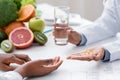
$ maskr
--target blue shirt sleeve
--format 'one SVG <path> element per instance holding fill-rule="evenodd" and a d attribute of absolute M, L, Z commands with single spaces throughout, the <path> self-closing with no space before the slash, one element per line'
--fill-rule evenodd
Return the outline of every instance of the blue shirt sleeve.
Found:
<path fill-rule="evenodd" d="M 110 59 L 110 53 L 106 48 L 104 54 L 105 54 L 102 60 L 104 62 L 108 62 Z"/>
<path fill-rule="evenodd" d="M 77 46 L 83 46 L 87 43 L 87 39 L 84 34 L 81 33 L 82 40 L 81 41 L 78 45 L 77 43 Z"/>
<path fill-rule="evenodd" d="M 104 54 L 105 54 L 102 60 L 104 62 L 106 62 L 110 60 L 110 53 L 106 48 Z M 84 34 L 81 33 L 82 40 L 81 41 L 78 45 L 77 43 L 77 46 L 83 46 L 87 43 L 87 39 Z"/>

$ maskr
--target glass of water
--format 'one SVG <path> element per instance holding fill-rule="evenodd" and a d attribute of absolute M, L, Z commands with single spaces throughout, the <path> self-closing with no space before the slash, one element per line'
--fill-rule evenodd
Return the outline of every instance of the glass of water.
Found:
<path fill-rule="evenodd" d="M 59 7 L 55 7 L 54 10 L 54 18 L 55 24 L 58 24 L 55 26 L 54 27 L 55 34 L 54 37 L 55 44 L 60 45 L 66 45 L 68 42 L 68 36 L 67 29 L 69 25 L 69 7 L 67 6 L 57 6 Z"/>

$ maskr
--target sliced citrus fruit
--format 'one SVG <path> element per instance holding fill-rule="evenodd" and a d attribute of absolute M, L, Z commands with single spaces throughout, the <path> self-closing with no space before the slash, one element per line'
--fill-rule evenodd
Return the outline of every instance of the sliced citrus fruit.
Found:
<path fill-rule="evenodd" d="M 24 22 L 28 22 L 31 18 L 35 17 L 36 14 L 35 11 L 34 11 L 31 16 L 31 17 L 25 20 Z"/>
<path fill-rule="evenodd" d="M 14 46 L 16 46 L 16 48 L 22 48 L 20 49 L 30 47 L 33 41 L 34 37 L 34 36 L 31 30 L 25 27 L 19 27 L 21 28 L 17 28 L 12 31 L 9 36 L 9 40 L 13 43 Z"/>
<path fill-rule="evenodd" d="M 1 26 L 0 29 L 0 30 L 4 30 Z"/>
<path fill-rule="evenodd" d="M 28 4 L 24 6 L 20 9 L 19 14 L 18 22 L 19 21 L 29 21 L 29 19 L 35 16 L 35 9 L 33 5 L 29 4 Z"/>
<path fill-rule="evenodd" d="M 26 26 L 22 23 L 24 22 L 20 22 L 17 21 L 10 23 L 8 26 L 4 27 L 4 29 L 7 35 L 9 35 L 11 31 L 15 29 L 16 28 L 20 27 L 24 27 Z"/>
<path fill-rule="evenodd" d="M 0 44 L 3 40 L 7 39 L 7 34 L 2 30 L 0 30 Z"/>
<path fill-rule="evenodd" d="M 1 49 L 8 53 L 13 51 L 14 47 L 12 43 L 13 42 L 11 42 L 8 40 L 3 40 L 1 43 Z"/>
<path fill-rule="evenodd" d="M 44 45 L 48 40 L 47 36 L 44 34 L 40 32 L 36 31 L 35 30 L 34 35 L 35 41 L 39 43 L 40 45 Z"/>

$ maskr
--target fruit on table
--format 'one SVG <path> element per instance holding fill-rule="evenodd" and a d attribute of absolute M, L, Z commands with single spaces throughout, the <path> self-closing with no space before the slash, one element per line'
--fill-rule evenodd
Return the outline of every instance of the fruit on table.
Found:
<path fill-rule="evenodd" d="M 20 9 L 19 13 L 19 17 L 17 21 L 22 21 L 26 22 L 29 21 L 30 18 L 35 17 L 35 9 L 33 5 L 29 4 L 28 4 L 24 6 Z"/>
<path fill-rule="evenodd" d="M 11 31 L 15 29 L 16 28 L 20 27 L 24 27 L 26 26 L 22 23 L 24 22 L 20 22 L 17 21 L 10 23 L 8 26 L 4 27 L 4 29 L 7 35 L 9 35 Z"/>
<path fill-rule="evenodd" d="M 0 44 L 3 40 L 7 39 L 7 34 L 2 30 L 0 30 Z"/>
<path fill-rule="evenodd" d="M 24 48 L 22 49 L 30 47 L 33 41 L 34 37 L 33 32 L 29 29 L 25 27 L 21 27 L 14 29 L 11 33 L 10 32 L 9 39 L 13 44 L 16 48 L 19 48 L 21 49 Z"/>
<path fill-rule="evenodd" d="M 12 43 L 13 42 L 11 42 L 8 40 L 3 40 L 1 43 L 1 49 L 6 52 L 8 53 L 13 51 L 14 47 Z"/>
<path fill-rule="evenodd" d="M 34 31 L 38 31 L 43 32 L 43 31 L 45 27 L 45 21 L 42 19 L 35 17 L 33 18 L 31 18 L 29 22 L 29 27 L 34 33 Z"/>
<path fill-rule="evenodd" d="M 4 30 L 3 27 L 0 27 L 0 30 Z"/>
<path fill-rule="evenodd" d="M 47 36 L 44 34 L 40 32 L 36 31 L 35 30 L 34 35 L 35 41 L 39 43 L 41 45 L 47 44 L 46 43 L 48 40 Z"/>

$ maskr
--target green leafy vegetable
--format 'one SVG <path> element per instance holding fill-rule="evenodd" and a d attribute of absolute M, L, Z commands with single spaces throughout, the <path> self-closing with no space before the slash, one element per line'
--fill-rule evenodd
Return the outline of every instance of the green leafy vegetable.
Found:
<path fill-rule="evenodd" d="M 21 7 L 21 1 L 23 0 L 12 0 L 17 6 L 18 11 Z"/>
<path fill-rule="evenodd" d="M 6 26 L 10 23 L 14 21 L 18 18 L 18 12 L 17 5 L 11 0 L 0 0 L 0 27 Z"/>
<path fill-rule="evenodd" d="M 22 0 L 21 2 L 21 6 L 25 6 L 27 4 L 31 4 L 35 6 L 35 4 L 36 0 Z"/>

